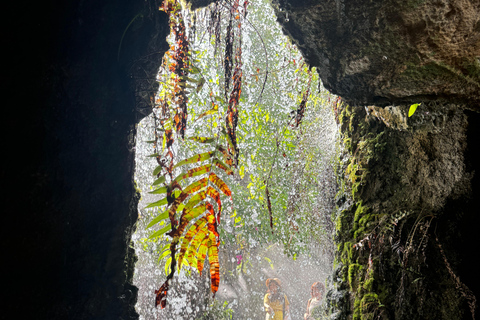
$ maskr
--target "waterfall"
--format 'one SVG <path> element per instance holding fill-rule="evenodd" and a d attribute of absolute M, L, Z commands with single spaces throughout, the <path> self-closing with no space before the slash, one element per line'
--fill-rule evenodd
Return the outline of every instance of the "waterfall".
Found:
<path fill-rule="evenodd" d="M 248 16 L 242 19 L 242 38 L 234 40 L 241 44 L 243 80 L 239 109 L 238 139 L 240 152 L 239 165 L 232 177 L 225 178 L 233 193 L 233 201 L 223 206 L 222 219 L 219 229 L 221 242 L 219 255 L 221 276 L 219 289 L 213 301 L 211 293 L 208 267 L 200 276 L 195 269 L 184 268 L 177 272 L 171 284 L 165 309 L 155 308 L 155 292 L 165 280 L 169 265 L 164 257 L 159 261 L 170 240 L 165 236 L 160 240 L 147 240 L 151 230 L 144 229 L 158 211 L 145 208 L 148 204 L 158 200 L 158 196 L 149 193 L 155 178 L 152 174 L 158 164 L 155 157 L 148 157 L 154 153 L 155 128 L 158 124 L 158 110 L 143 119 L 137 126 L 135 179 L 142 196 L 139 206 L 139 218 L 136 232 L 133 238 L 138 259 L 135 271 L 134 283 L 139 289 L 136 309 L 142 319 L 199 319 L 211 317 L 220 319 L 265 319 L 263 299 L 267 289 L 264 283 L 268 277 L 282 279 L 282 287 L 290 302 L 290 309 L 293 319 L 303 318 L 312 282 L 324 282 L 331 272 L 333 261 L 333 225 L 331 218 L 337 189 L 333 167 L 336 160 L 338 145 L 338 132 L 333 110 L 339 100 L 323 88 L 315 69 L 309 69 L 298 50 L 283 34 L 267 1 L 257 0 L 248 5 Z M 195 62 L 208 82 L 199 89 L 198 82 L 193 84 L 189 94 L 187 137 L 213 131 L 221 125 L 222 117 L 212 117 L 204 122 L 193 121 L 209 108 L 207 96 L 218 95 L 219 105 L 226 104 L 221 98 L 225 81 L 223 74 L 223 47 L 229 9 L 220 3 L 193 13 L 182 10 Z M 191 146 L 180 141 L 174 149 L 178 161 L 195 153 Z M 161 86 L 155 100 L 164 94 L 166 74 L 165 68 L 161 68 L 158 77 Z M 266 180 L 270 193 L 273 229 L 270 228 L 267 206 Z M 216 32 L 212 25 L 215 14 L 223 18 Z M 216 33 L 221 35 L 219 46 L 215 44 Z M 168 39 L 173 44 L 173 36 Z"/>

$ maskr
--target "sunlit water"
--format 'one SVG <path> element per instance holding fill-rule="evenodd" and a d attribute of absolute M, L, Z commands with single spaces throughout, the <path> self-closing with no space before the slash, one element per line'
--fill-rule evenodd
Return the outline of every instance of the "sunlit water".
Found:
<path fill-rule="evenodd" d="M 220 262 L 221 282 L 214 301 L 211 296 L 208 267 L 201 276 L 194 271 L 183 270 L 176 274 L 169 291 L 167 307 L 163 310 L 155 308 L 155 292 L 166 279 L 165 261 L 158 261 L 162 246 L 168 242 L 158 243 L 145 240 L 149 233 L 145 228 L 153 213 L 143 208 L 149 203 L 159 199 L 148 193 L 154 180 L 152 173 L 157 164 L 154 158 L 147 157 L 154 152 L 151 144 L 145 142 L 154 139 L 154 123 L 152 114 L 142 120 L 137 126 L 135 179 L 143 197 L 139 204 L 139 219 L 136 232 L 133 238 L 138 259 L 135 271 L 134 283 L 139 289 L 136 309 L 142 319 L 203 319 L 227 319 L 230 311 L 235 319 L 265 319 L 263 299 L 266 292 L 265 279 L 274 277 L 282 280 L 282 289 L 289 299 L 292 319 L 303 319 L 312 282 L 324 281 L 331 272 L 333 258 L 332 225 L 329 218 L 333 208 L 333 200 L 336 190 L 332 164 L 336 153 L 337 129 L 331 108 L 334 98 L 315 82 L 310 89 L 315 93 L 307 106 L 302 132 L 292 130 L 292 137 L 283 141 L 289 153 L 274 163 L 275 174 L 271 179 L 277 193 L 272 196 L 274 212 L 284 216 L 291 222 L 276 226 L 268 242 L 265 225 L 268 219 L 262 199 L 261 185 L 253 183 L 261 177 L 274 153 L 268 150 L 274 145 L 275 132 L 282 132 L 290 118 L 290 112 L 298 107 L 298 95 L 305 89 L 306 81 L 301 79 L 300 55 L 284 36 L 276 23 L 273 12 L 264 1 L 258 0 L 249 5 L 248 23 L 244 23 L 242 43 L 244 70 L 243 96 L 240 107 L 240 119 L 244 118 L 243 131 L 239 129 L 242 171 L 243 177 L 238 174 L 229 183 L 234 184 L 233 204 L 228 204 L 222 216 L 222 232 L 235 235 L 236 242 L 226 242 L 220 249 Z M 206 29 L 209 15 L 204 10 L 197 12 L 195 39 L 192 43 L 193 49 L 203 52 L 202 67 L 213 83 L 222 81 L 220 73 L 222 56 L 212 60 L 214 48 L 209 41 L 199 42 L 209 38 Z M 266 117 L 263 124 L 272 131 L 264 133 L 267 144 L 258 143 L 258 134 L 251 129 L 257 122 L 259 116 Z M 268 51 L 268 67 L 271 74 L 261 97 L 262 73 L 267 67 L 264 51 Z M 201 113 L 192 98 L 190 113 Z M 187 135 L 194 134 L 200 129 L 193 124 Z M 295 194 L 306 195 L 295 199 L 293 208 L 289 204 Z M 291 225 L 297 226 L 298 232 L 291 232 Z M 232 215 L 236 209 L 238 220 Z M 287 200 L 281 201 L 282 194 Z"/>

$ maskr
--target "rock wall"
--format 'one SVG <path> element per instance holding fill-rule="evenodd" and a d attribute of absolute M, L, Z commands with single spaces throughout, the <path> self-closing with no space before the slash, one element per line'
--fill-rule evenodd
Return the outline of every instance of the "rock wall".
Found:
<path fill-rule="evenodd" d="M 155 75 L 167 45 L 165 38 L 169 31 L 166 16 L 158 11 L 159 1 L 55 1 L 7 3 L 4 31 L 6 37 L 7 71 L 3 82 L 7 99 L 3 126 L 4 154 L 1 176 L 5 185 L 2 194 L 3 211 L 5 219 L 2 245 L 6 250 L 3 260 L 8 269 L 2 274 L 7 285 L 4 314 L 8 317 L 39 319 L 134 319 L 138 317 L 134 309 L 136 290 L 131 283 L 135 257 L 130 241 L 137 215 L 136 203 L 138 198 L 133 181 L 135 124 L 149 108 L 148 96 L 155 88 Z"/>
<path fill-rule="evenodd" d="M 370 1 L 330 0 L 325 1 L 303 0 L 299 1 L 287 0 L 275 0 L 276 14 L 285 31 L 299 47 L 310 65 L 319 67 L 322 80 L 326 88 L 352 102 L 363 104 L 387 105 L 393 103 L 433 100 L 437 101 L 443 98 L 448 101 L 454 97 L 457 102 L 479 101 L 480 78 L 480 22 L 479 18 L 480 4 L 478 0 L 453 1 L 449 0 Z"/>
<path fill-rule="evenodd" d="M 298 46 L 310 64 L 317 67 L 324 85 L 333 92 L 341 96 L 344 103 L 336 110 L 345 148 L 341 156 L 338 177 L 342 192 L 337 195 L 337 251 L 335 271 L 331 279 L 332 288 L 327 297 L 333 319 L 473 319 L 480 290 L 474 259 L 478 240 L 474 235 L 478 223 L 479 163 L 476 155 L 480 104 L 480 1 L 352 1 L 344 0 L 310 1 L 276 0 L 274 4 L 277 16 L 285 31 Z M 423 103 L 412 117 L 406 116 L 411 103 Z"/>
<path fill-rule="evenodd" d="M 475 196 L 479 191 L 476 158 L 477 140 L 468 137 L 477 133 L 479 114 L 463 111 L 458 105 L 429 103 L 411 118 L 407 118 L 408 106 L 382 108 L 373 106 L 357 108 L 345 105 L 339 118 L 345 146 L 338 178 L 343 190 L 337 196 L 337 253 L 333 289 L 328 296 L 332 313 L 339 319 L 472 319 L 476 296 L 480 289 L 474 266 L 474 253 L 478 240 L 473 236 L 478 219 L 477 210 L 478 202 Z"/>

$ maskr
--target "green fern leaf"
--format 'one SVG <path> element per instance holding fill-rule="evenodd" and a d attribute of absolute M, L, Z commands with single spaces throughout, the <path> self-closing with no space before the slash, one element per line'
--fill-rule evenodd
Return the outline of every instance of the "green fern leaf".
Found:
<path fill-rule="evenodd" d="M 206 193 L 207 192 L 203 191 L 196 194 L 192 197 L 190 199 L 186 205 L 185 206 L 184 210 L 189 210 L 199 203 L 201 201 L 205 199 L 206 197 Z"/>
<path fill-rule="evenodd" d="M 204 264 L 206 256 L 207 256 L 209 241 L 209 237 L 207 236 L 203 238 L 198 249 L 197 256 L 197 265 L 196 267 L 199 273 L 202 274 Z"/>
<path fill-rule="evenodd" d="M 207 223 L 208 222 L 205 216 L 194 223 L 189 229 L 183 239 L 181 246 L 179 258 L 179 264 L 181 264 L 183 260 L 184 256 L 189 248 L 190 243 L 194 238 L 200 230 L 205 230 L 204 227 Z"/>
<path fill-rule="evenodd" d="M 165 176 L 163 176 L 155 180 L 153 184 L 152 185 L 154 186 L 162 183 L 165 182 L 166 179 Z"/>
<path fill-rule="evenodd" d="M 196 155 L 187 159 L 181 161 L 175 165 L 174 164 L 173 169 L 186 164 L 190 164 L 192 163 L 199 162 L 210 159 L 215 152 L 213 150 L 212 152 L 208 152 Z"/>
<path fill-rule="evenodd" d="M 216 241 L 210 237 L 209 236 L 208 248 L 208 252 L 210 267 L 211 288 L 211 292 L 215 294 L 218 290 L 220 279 L 219 264 L 218 249 L 218 245 Z"/>
<path fill-rule="evenodd" d="M 190 210 L 184 210 L 182 215 L 180 219 L 180 224 L 177 230 L 178 236 L 182 236 L 181 235 L 186 227 L 190 222 L 196 218 L 205 211 L 205 204 L 202 204 Z"/>
<path fill-rule="evenodd" d="M 159 222 L 168 218 L 169 217 L 168 212 L 169 211 L 165 211 L 163 212 L 152 220 L 146 227 L 146 229 L 150 228 Z"/>
<path fill-rule="evenodd" d="M 231 197 L 231 191 L 226 183 L 215 174 L 216 173 L 211 172 L 209 176 L 209 180 L 213 183 L 226 195 L 230 197 Z"/>
<path fill-rule="evenodd" d="M 159 230 L 155 232 L 147 238 L 152 239 L 158 237 L 162 235 L 171 230 L 171 226 L 170 224 L 168 225 L 160 230 Z"/>
<path fill-rule="evenodd" d="M 213 162 L 217 167 L 223 170 L 229 175 L 233 175 L 234 172 L 233 171 L 230 166 L 229 166 L 220 160 L 218 159 L 214 159 Z"/>
<path fill-rule="evenodd" d="M 184 192 L 187 193 L 192 194 L 203 188 L 207 185 L 208 179 L 209 178 L 203 178 L 203 179 L 196 181 L 184 189 Z"/>
<path fill-rule="evenodd" d="M 162 194 L 167 192 L 167 187 L 165 186 L 166 187 L 162 187 L 148 193 L 153 194 Z"/>
<path fill-rule="evenodd" d="M 201 143 L 210 143 L 215 141 L 215 138 L 211 138 L 195 136 L 196 137 L 191 137 L 188 139 Z"/>
<path fill-rule="evenodd" d="M 152 203 L 148 204 L 145 208 L 151 208 L 155 207 L 162 206 L 168 203 L 167 199 L 166 197 L 162 199 Z"/>
<path fill-rule="evenodd" d="M 156 175 L 160 173 L 163 167 L 160 165 L 156 167 L 153 172 L 152 175 L 156 176 Z"/>

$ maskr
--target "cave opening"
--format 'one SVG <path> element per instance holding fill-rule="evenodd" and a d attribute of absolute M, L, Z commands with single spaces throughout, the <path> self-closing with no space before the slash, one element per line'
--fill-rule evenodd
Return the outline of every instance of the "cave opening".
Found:
<path fill-rule="evenodd" d="M 141 194 L 137 231 L 133 236 L 137 258 L 133 284 L 139 288 L 136 309 L 142 319 L 196 319 L 214 317 L 218 320 L 233 314 L 239 319 L 255 319 L 264 314 L 263 298 L 267 290 L 265 283 L 268 278 L 279 278 L 291 304 L 290 312 L 295 319 L 303 317 L 310 294 L 310 286 L 315 282 L 325 283 L 333 266 L 333 226 L 332 217 L 336 187 L 334 165 L 338 150 L 338 130 L 332 109 L 340 101 L 324 89 L 315 68 L 308 67 L 299 51 L 283 33 L 268 2 L 259 0 L 246 4 L 217 3 L 199 10 L 179 9 L 171 14 L 170 50 L 166 53 L 157 76 L 159 87 L 153 102 L 153 112 L 137 124 L 135 181 Z M 217 219 L 219 251 L 220 281 L 213 301 L 212 296 L 212 257 L 209 250 L 201 259 L 201 242 L 196 243 L 194 250 L 187 246 L 188 231 L 181 236 L 174 259 L 171 250 L 173 224 L 168 211 L 182 195 L 181 191 L 172 194 L 170 204 L 168 191 L 179 181 L 183 191 L 202 181 L 193 176 L 183 177 L 184 172 L 195 172 L 201 163 L 212 161 L 216 168 L 206 170 L 199 178 L 210 177 L 214 170 L 227 187 L 218 184 L 204 185 L 205 195 L 196 207 L 211 205 Z M 183 246 L 195 263 L 188 260 L 169 282 L 165 310 L 155 306 L 155 294 L 172 270 L 172 261 L 180 258 Z M 236 136 L 229 134 L 229 112 L 233 104 L 238 110 Z M 195 215 L 185 228 L 190 232 L 208 214 L 206 210 Z M 174 215 L 180 223 L 186 211 L 175 208 Z M 197 264 L 200 259 L 205 260 L 204 271 L 199 275 Z M 184 208 L 198 195 L 192 194 L 179 207 Z M 177 1 L 165 1 L 163 9 L 169 11 L 168 4 L 176 5 Z M 192 244 L 202 231 L 195 229 Z M 201 160 L 180 161 L 202 156 Z M 215 152 L 209 154 L 211 145 L 215 146 Z M 214 189 L 223 196 L 216 198 Z M 239 145 L 236 153 L 234 140 Z M 218 152 L 223 158 L 214 158 Z"/>
<path fill-rule="evenodd" d="M 155 75 L 163 54 L 169 48 L 166 42 L 167 14 L 158 10 L 161 0 L 103 1 L 84 0 L 67 2 L 54 0 L 48 3 L 7 3 L 7 11 L 22 13 L 8 16 L 7 49 L 10 54 L 6 80 L 8 98 L 13 99 L 6 109 L 5 150 L 18 150 L 19 143 L 25 146 L 24 152 L 11 153 L 2 167 L 2 179 L 8 186 L 2 194 L 8 226 L 20 227 L 20 231 L 4 239 L 7 288 L 4 313 L 48 319 L 137 319 L 138 315 L 134 308 L 137 292 L 132 283 L 134 256 L 130 238 L 137 216 L 137 196 L 133 183 L 133 139 L 139 113 L 144 118 L 152 108 L 150 100 Z M 395 162 L 387 172 L 374 168 L 364 177 L 375 181 L 367 187 L 380 187 L 394 182 L 398 188 L 388 187 L 389 196 L 402 193 L 407 197 L 413 193 L 417 177 L 402 160 L 410 145 L 397 143 L 409 138 L 409 122 L 420 124 L 428 112 L 442 122 L 450 114 L 441 108 L 441 103 L 452 103 L 450 110 L 475 110 L 466 112 L 469 125 L 466 132 L 465 173 L 472 178 L 469 191 L 466 184 L 446 187 L 466 192 L 456 199 L 448 198 L 438 230 L 447 237 L 441 239 L 453 273 L 478 296 L 477 262 L 478 186 L 477 162 L 479 110 L 478 1 L 456 2 L 453 12 L 448 2 L 422 1 L 316 1 L 274 0 L 277 17 L 285 30 L 301 48 L 312 65 L 322 66 L 323 83 L 340 95 L 344 101 L 360 103 L 339 113 L 345 143 L 356 142 L 350 158 L 343 157 L 345 167 L 365 151 L 356 150 L 359 140 L 371 155 L 381 157 L 385 143 L 392 147 L 387 151 Z M 333 272 L 338 290 L 331 295 L 339 316 L 370 317 L 373 309 L 369 303 L 381 302 L 391 315 L 395 313 L 392 299 L 396 281 L 382 282 L 381 276 L 364 283 L 353 278 L 361 269 L 370 271 L 368 254 L 348 267 L 337 264 Z M 405 305 L 405 319 L 438 319 L 441 312 L 447 319 L 462 319 L 462 314 L 443 309 L 463 299 L 441 256 L 436 264 L 430 259 L 420 261 L 419 266 L 428 265 L 446 275 L 442 280 L 435 276 L 425 278 L 430 283 L 443 282 L 436 290 L 426 292 L 431 299 L 431 316 L 416 305 Z M 396 213 L 388 204 L 390 197 L 382 198 L 381 209 L 387 204 L 388 212 L 371 208 L 357 192 L 360 198 L 353 201 L 342 196 L 336 204 L 350 216 L 339 215 L 339 223 L 353 221 L 356 213 L 374 216 Z M 413 153 L 409 166 L 441 178 L 452 170 L 434 170 L 432 163 L 418 162 L 422 155 Z M 366 104 L 376 102 L 378 107 L 369 106 L 371 130 L 360 137 L 349 128 L 361 129 L 364 124 L 356 120 Z M 387 263 L 380 266 L 393 277 L 405 271 L 396 262 L 397 252 L 389 251 L 382 256 Z M 404 291 L 417 303 L 422 278 L 412 274 L 411 286 Z M 337 242 L 339 256 L 352 253 L 355 239 L 347 237 Z M 402 135 L 389 131 L 376 139 L 369 139 L 389 124 L 405 125 Z M 154 292 L 165 278 L 164 265 L 155 266 L 160 278 L 143 292 Z M 412 118 L 404 122 L 408 108 L 398 103 L 423 103 Z M 245 74 L 244 81 L 263 85 L 265 74 Z M 27 102 L 28 112 L 19 114 L 18 103 L 27 91 L 33 100 Z M 432 28 L 411 38 L 411 28 L 427 22 Z M 227 198 L 223 202 L 222 224 L 230 218 L 230 203 Z M 238 251 L 229 263 L 238 266 L 248 260 Z M 286 109 L 297 110 L 303 95 L 292 91 L 297 101 Z M 210 279 L 199 278 L 206 294 L 210 292 Z M 268 210 L 259 206 L 257 218 L 269 216 Z M 271 237 L 268 219 L 261 236 Z M 266 193 L 255 186 L 255 195 L 266 197 Z M 464 127 L 458 126 L 444 135 L 463 131 Z M 436 192 L 420 195 L 428 201 Z M 459 161 L 452 163 L 457 170 L 465 164 Z M 261 257 L 266 269 L 271 270 L 269 261 Z M 273 72 L 269 76 L 269 86 L 276 81 Z M 433 152 L 428 161 L 440 162 Z M 461 306 L 466 317 L 470 314 L 467 306 Z M 282 245 L 270 248 L 283 252 Z M 155 178 L 148 172 L 149 184 Z M 146 299 L 152 309 L 155 301 Z M 402 210 L 410 208 L 408 200 Z M 357 178 L 352 174 L 343 179 Z"/>

